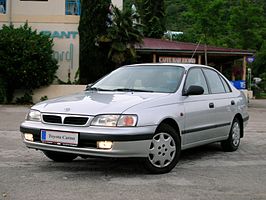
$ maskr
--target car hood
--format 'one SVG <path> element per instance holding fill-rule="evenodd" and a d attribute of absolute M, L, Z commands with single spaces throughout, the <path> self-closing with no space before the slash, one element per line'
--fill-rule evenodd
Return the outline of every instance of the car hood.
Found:
<path fill-rule="evenodd" d="M 154 93 L 132 92 L 112 92 L 90 91 L 84 91 L 84 92 L 71 95 L 41 102 L 31 108 L 38 110 L 42 112 L 53 113 L 61 113 L 72 114 L 87 115 L 110 114 L 118 114 L 122 113 L 128 109 L 143 102 L 149 101 L 169 95 L 170 94 L 158 93 Z"/>

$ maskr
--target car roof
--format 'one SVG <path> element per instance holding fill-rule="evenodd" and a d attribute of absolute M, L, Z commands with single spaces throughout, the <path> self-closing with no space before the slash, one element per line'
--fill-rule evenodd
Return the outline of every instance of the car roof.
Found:
<path fill-rule="evenodd" d="M 136 67 L 140 66 L 138 67 L 145 66 L 180 66 L 186 68 L 184 69 L 188 69 L 194 67 L 204 67 L 213 69 L 215 68 L 206 65 L 196 64 L 191 64 L 175 63 L 140 63 L 142 64 L 137 64 L 127 65 L 124 67 Z"/>

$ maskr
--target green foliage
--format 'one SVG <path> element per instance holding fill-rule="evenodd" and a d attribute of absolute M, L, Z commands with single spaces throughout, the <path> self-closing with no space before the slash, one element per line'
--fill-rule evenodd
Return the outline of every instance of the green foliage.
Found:
<path fill-rule="evenodd" d="M 266 42 L 265 40 L 262 46 L 256 55 L 254 64 L 253 65 L 253 72 L 256 76 L 260 75 L 264 73 L 266 73 Z M 264 76 L 265 81 L 266 83 L 266 76 Z"/>
<path fill-rule="evenodd" d="M 142 26 L 136 22 L 139 21 L 131 10 L 127 10 L 121 11 L 117 8 L 114 8 L 113 13 L 113 21 L 111 26 L 107 30 L 107 34 L 99 38 L 99 43 L 109 47 L 108 58 L 114 63 L 116 67 L 121 65 L 122 63 L 129 62 L 133 62 L 136 57 L 135 46 L 136 43 L 141 43 L 143 38 L 141 31 L 142 30 Z"/>
<path fill-rule="evenodd" d="M 22 97 L 16 98 L 16 104 L 26 104 L 33 103 L 32 97 L 32 93 L 30 92 L 26 92 Z"/>
<path fill-rule="evenodd" d="M 144 34 L 146 37 L 157 38 L 162 38 L 165 32 L 166 32 L 165 21 L 165 15 L 164 0 L 159 0 L 155 1 L 151 0 L 144 0 L 143 5 L 143 9 L 142 23 L 144 26 Z"/>
<path fill-rule="evenodd" d="M 266 36 L 265 33 L 265 20 L 263 7 L 259 5 L 259 3 L 248 0 L 241 0 L 230 8 L 230 18 L 228 26 L 231 31 L 230 37 L 232 44 L 228 45 L 244 49 L 259 49 L 261 45 L 263 40 L 262 35 Z"/>
<path fill-rule="evenodd" d="M 136 7 L 136 11 L 140 16 L 142 18 L 144 12 L 143 9 L 143 0 L 124 0 L 123 3 L 123 10 L 132 10 L 132 5 L 134 5 Z"/>
<path fill-rule="evenodd" d="M 53 44 L 52 40 L 47 36 L 40 34 L 33 30 L 26 24 L 18 28 L 14 28 L 13 26 L 8 26 L 4 25 L 0 31 L 0 47 L 1 45 L 0 54 L 0 73 L 6 84 L 7 100 L 9 103 L 13 97 L 13 93 L 15 89 L 22 89 L 26 90 L 25 95 L 31 93 L 33 89 L 43 86 L 51 84 L 55 77 L 55 73 L 58 67 L 57 62 L 52 56 L 53 52 L 52 48 Z"/>
<path fill-rule="evenodd" d="M 262 80 L 259 86 L 261 87 L 264 92 L 266 92 L 266 72 L 265 72 L 261 74 L 260 77 Z"/>
<path fill-rule="evenodd" d="M 121 12 L 118 8 L 110 7 L 111 1 L 109 0 L 102 1 L 94 0 L 87 1 L 83 0 L 82 2 L 82 9 L 79 27 L 80 39 L 80 65 L 79 70 L 80 78 L 79 82 L 85 84 L 92 83 L 121 64 L 126 62 L 131 61 L 135 58 L 135 44 L 140 42 L 142 38 L 142 35 L 140 31 L 141 26 L 133 21 L 136 17 L 129 8 Z"/>
<path fill-rule="evenodd" d="M 252 88 L 251 88 L 253 91 L 254 96 L 257 98 L 262 98 L 266 99 L 266 72 L 263 73 L 259 75 L 260 76 L 258 77 L 262 79 L 261 82 L 257 83 L 259 84 L 254 84 Z"/>
<path fill-rule="evenodd" d="M 187 7 L 188 4 L 181 4 L 183 3 L 177 0 L 173 1 L 166 0 L 165 2 L 166 6 L 167 4 L 165 12 L 166 16 L 165 18 L 166 20 L 166 26 L 168 30 L 178 31 L 182 31 L 186 28 L 189 23 L 190 19 L 185 17 L 185 16 L 182 14 L 186 12 L 188 8 Z"/>
<path fill-rule="evenodd" d="M 265 65 L 266 49 L 265 45 L 266 31 L 266 0 L 239 0 L 235 1 L 229 0 L 189 0 L 189 4 L 187 0 L 165 0 L 166 10 L 166 26 L 168 30 L 177 31 L 181 31 L 185 34 L 172 38 L 179 41 L 192 42 L 196 43 L 199 42 L 217 46 L 244 49 L 251 49 L 257 51 L 253 71 L 255 76 L 257 76 L 261 73 L 266 71 Z"/>
<path fill-rule="evenodd" d="M 0 77 L 0 104 L 3 103 L 5 103 L 7 99 L 5 98 L 7 98 L 6 91 L 6 84 L 1 76 Z"/>
<path fill-rule="evenodd" d="M 45 96 L 42 96 L 40 99 L 40 101 L 44 101 L 49 99 L 48 98 L 45 94 Z"/>
<path fill-rule="evenodd" d="M 88 1 L 86 0 L 81 0 L 81 7 L 82 7 L 79 25 L 80 47 L 80 60 L 79 58 L 80 82 L 82 84 L 86 84 L 94 82 L 104 74 L 107 73 L 107 60 L 108 51 L 105 47 L 101 46 L 97 43 L 99 37 L 103 35 L 107 34 L 107 28 L 108 14 L 110 14 L 109 7 L 111 3 L 111 0 L 101 0 L 103 1 L 93 0 Z"/>

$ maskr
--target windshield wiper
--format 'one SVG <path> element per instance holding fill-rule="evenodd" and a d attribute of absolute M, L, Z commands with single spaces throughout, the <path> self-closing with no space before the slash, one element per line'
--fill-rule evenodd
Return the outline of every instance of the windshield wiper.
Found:
<path fill-rule="evenodd" d="M 91 88 L 86 89 L 86 91 L 111 91 L 113 90 L 104 89 L 95 87 L 91 87 Z"/>
<path fill-rule="evenodd" d="M 111 91 L 116 91 L 131 92 L 155 92 L 151 90 L 136 89 L 124 88 L 118 88 Z"/>

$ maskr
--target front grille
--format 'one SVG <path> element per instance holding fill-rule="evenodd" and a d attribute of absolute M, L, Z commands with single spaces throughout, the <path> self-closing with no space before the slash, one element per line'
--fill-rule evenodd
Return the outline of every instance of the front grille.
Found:
<path fill-rule="evenodd" d="M 61 116 L 51 115 L 43 115 L 43 121 L 47 123 L 51 123 L 62 124 L 62 121 Z"/>
<path fill-rule="evenodd" d="M 64 122 L 64 124 L 75 125 L 85 125 L 87 123 L 88 119 L 88 117 L 65 117 Z"/>
<path fill-rule="evenodd" d="M 65 125 L 71 125 L 82 126 L 86 125 L 89 119 L 89 117 L 83 116 L 77 116 L 67 115 L 59 114 L 55 115 L 47 114 L 42 114 L 43 122 L 48 123 L 58 124 Z"/>

